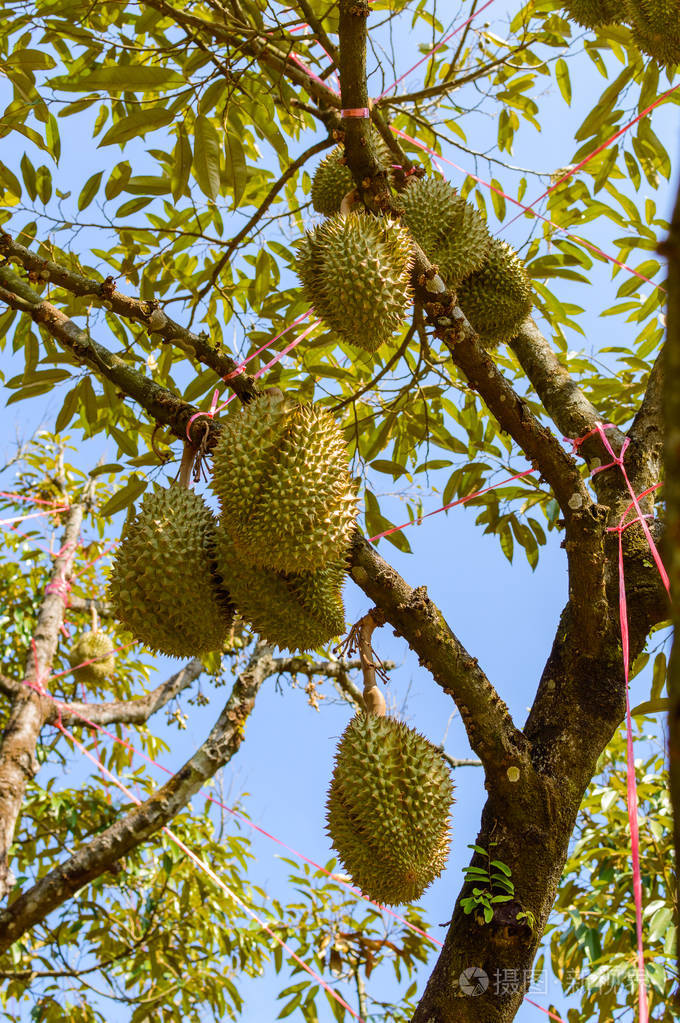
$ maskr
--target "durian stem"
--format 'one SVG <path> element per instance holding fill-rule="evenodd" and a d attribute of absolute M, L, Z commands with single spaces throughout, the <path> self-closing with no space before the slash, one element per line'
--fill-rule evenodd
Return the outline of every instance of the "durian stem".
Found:
<path fill-rule="evenodd" d="M 185 442 L 179 471 L 178 484 L 188 490 L 190 486 L 191 473 L 196 456 L 197 450 L 189 441 Z"/>
<path fill-rule="evenodd" d="M 93 603 L 91 606 L 91 631 L 95 633 L 99 631 L 99 625 L 98 614 L 96 606 Z"/>
<path fill-rule="evenodd" d="M 357 623 L 357 644 L 364 680 L 363 699 L 367 712 L 381 716 L 386 716 L 386 702 L 382 691 L 378 688 L 376 676 L 376 668 L 371 639 L 374 631 L 378 623 L 370 612 Z"/>

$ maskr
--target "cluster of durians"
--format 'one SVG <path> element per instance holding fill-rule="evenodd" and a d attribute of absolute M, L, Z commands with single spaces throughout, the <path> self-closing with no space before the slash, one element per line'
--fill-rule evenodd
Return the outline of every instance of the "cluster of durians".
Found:
<path fill-rule="evenodd" d="M 146 495 L 137 514 L 127 522 L 114 560 L 108 596 L 117 619 L 151 650 L 177 657 L 193 657 L 224 649 L 236 612 L 264 638 L 286 650 L 303 651 L 325 645 L 344 630 L 343 584 L 346 554 L 356 515 L 356 485 L 349 475 L 347 454 L 341 431 L 329 414 L 316 406 L 290 403 L 273 390 L 226 419 L 214 452 L 213 486 L 222 512 L 218 520 L 200 496 L 179 482 Z"/>
<path fill-rule="evenodd" d="M 305 235 L 299 244 L 296 267 L 307 299 L 323 322 L 342 339 L 373 353 L 403 324 L 412 300 L 411 280 L 414 239 L 438 270 L 449 289 L 456 292 L 459 305 L 487 348 L 514 339 L 532 306 L 532 288 L 523 263 L 511 246 L 490 236 L 484 218 L 444 180 L 433 178 L 412 179 L 398 198 L 403 209 L 399 219 L 373 216 L 362 212 L 340 212 L 340 206 L 352 180 L 339 146 L 317 167 L 312 186 L 313 205 L 329 218 Z"/>
<path fill-rule="evenodd" d="M 564 4 L 567 15 L 579 24 L 587 28 L 595 28 L 611 25 L 626 25 L 630 27 L 634 41 L 641 50 L 650 56 L 661 66 L 674 67 L 680 64 L 680 8 L 677 0 L 565 0 Z"/>

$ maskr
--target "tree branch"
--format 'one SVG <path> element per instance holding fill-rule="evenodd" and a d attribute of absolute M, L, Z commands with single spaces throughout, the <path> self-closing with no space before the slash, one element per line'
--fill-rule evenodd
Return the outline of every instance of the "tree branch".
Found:
<path fill-rule="evenodd" d="M 26 269 L 80 297 L 91 297 L 121 317 L 144 325 L 149 334 L 158 334 L 166 341 L 179 347 L 213 370 L 219 377 L 229 377 L 237 367 L 235 360 L 216 349 L 203 337 L 190 331 L 168 317 L 152 303 L 124 295 L 116 289 L 111 278 L 104 281 L 98 281 L 70 271 L 53 261 L 38 255 L 13 240 L 9 234 L 3 233 L 0 237 L 0 252 L 7 260 L 18 263 Z M 243 402 L 250 401 L 259 392 L 252 378 L 244 373 L 228 378 L 227 383 Z M 41 302 L 41 297 L 34 293 L 37 300 Z"/>
<path fill-rule="evenodd" d="M 43 300 L 10 269 L 0 266 L 0 301 L 12 308 L 28 314 L 34 321 L 42 326 L 65 348 L 71 351 L 78 361 L 89 366 L 102 376 L 111 381 L 143 407 L 153 419 L 170 427 L 177 437 L 184 438 L 189 419 L 196 412 L 195 408 L 132 368 L 127 362 L 92 339 L 87 332 L 79 328 L 67 317 L 48 302 Z"/>
<path fill-rule="evenodd" d="M 475 658 L 471 657 L 449 627 L 440 611 L 428 597 L 425 587 L 411 588 L 362 536 L 356 533 L 351 551 L 351 577 L 378 606 L 398 634 L 404 637 L 437 683 L 456 702 L 472 748 L 482 761 L 487 774 L 503 788 L 507 783 L 507 767 L 520 763 L 530 771 L 527 741 L 514 725 L 507 707 L 487 678 Z"/>
<path fill-rule="evenodd" d="M 71 577 L 73 561 L 80 534 L 84 510 L 83 501 L 71 505 L 65 515 L 62 546 L 55 558 L 49 583 L 40 602 L 36 624 L 26 655 L 24 684 L 13 690 L 8 722 L 0 742 L 0 900 L 10 891 L 15 881 L 9 867 L 9 853 L 27 785 L 39 770 L 35 752 L 39 734 L 51 711 L 51 699 L 40 694 L 51 670 L 58 643 L 65 608 L 65 589 Z"/>
<path fill-rule="evenodd" d="M 81 888 L 111 868 L 118 859 L 156 833 L 176 816 L 211 777 L 235 755 L 243 741 L 245 724 L 254 704 L 258 692 L 265 679 L 271 674 L 271 646 L 259 641 L 246 667 L 235 683 L 223 711 L 207 739 L 177 773 L 142 804 L 135 807 L 24 892 L 0 915 L 0 953 L 6 951 L 21 935 L 40 922 Z"/>
<path fill-rule="evenodd" d="M 317 17 L 311 4 L 306 0 L 295 0 L 295 4 L 304 16 L 307 23 L 315 33 L 318 41 L 327 52 L 332 61 L 337 65 L 337 48 L 324 29 L 321 19 Z"/>
<path fill-rule="evenodd" d="M 190 686 L 206 669 L 200 659 L 193 659 L 175 674 L 144 696 L 135 699 L 100 703 L 86 703 L 75 701 L 64 703 L 55 700 L 48 722 L 53 723 L 59 719 L 66 726 L 83 725 L 87 720 L 97 725 L 105 725 L 113 723 L 136 725 L 144 724 L 154 714 L 181 692 Z"/>
<path fill-rule="evenodd" d="M 242 53 L 256 58 L 259 63 L 284 76 L 296 85 L 305 89 L 310 96 L 323 105 L 333 107 L 340 107 L 340 100 L 333 90 L 292 60 L 287 53 L 276 46 L 271 37 L 246 24 L 239 26 L 237 30 L 229 28 L 215 19 L 209 21 L 185 10 L 180 11 L 164 0 L 147 0 L 147 5 L 185 28 L 196 30 L 204 36 L 228 45 L 237 45 Z"/>

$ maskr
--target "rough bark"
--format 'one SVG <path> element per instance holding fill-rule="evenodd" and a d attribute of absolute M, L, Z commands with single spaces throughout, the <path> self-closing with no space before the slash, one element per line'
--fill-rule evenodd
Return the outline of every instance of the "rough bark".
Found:
<path fill-rule="evenodd" d="M 65 588 L 70 580 L 73 560 L 79 539 L 84 509 L 83 503 L 74 503 L 65 514 L 62 547 L 55 559 L 48 586 L 40 603 L 36 626 L 26 655 L 24 684 L 13 690 L 8 722 L 0 742 L 0 899 L 4 899 L 15 881 L 9 867 L 9 852 L 27 786 L 37 772 L 38 768 L 35 752 L 39 734 L 50 714 L 52 705 L 50 699 L 37 691 L 45 688 L 56 652 L 65 604 Z"/>

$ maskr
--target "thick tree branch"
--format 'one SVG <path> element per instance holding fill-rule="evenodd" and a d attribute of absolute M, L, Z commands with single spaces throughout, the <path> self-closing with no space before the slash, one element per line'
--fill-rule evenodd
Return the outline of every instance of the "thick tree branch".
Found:
<path fill-rule="evenodd" d="M 219 377 L 228 377 L 236 369 L 237 363 L 229 356 L 221 352 L 205 338 L 188 330 L 170 318 L 152 303 L 125 295 L 116 289 L 112 280 L 98 281 L 70 271 L 53 261 L 36 254 L 13 240 L 10 235 L 3 233 L 0 237 L 0 253 L 9 261 L 18 263 L 26 269 L 80 297 L 89 297 L 127 320 L 142 323 L 149 334 L 157 334 L 169 343 L 181 348 L 201 363 L 213 369 Z M 243 373 L 229 378 L 228 384 L 242 401 L 250 401 L 258 392 L 253 379 Z"/>
<path fill-rule="evenodd" d="M 40 922 L 81 888 L 111 868 L 118 859 L 156 833 L 179 813 L 210 778 L 234 756 L 243 741 L 245 724 L 254 704 L 259 689 L 271 672 L 271 647 L 261 641 L 256 647 L 246 668 L 236 681 L 222 713 L 206 740 L 177 773 L 141 805 L 136 806 L 18 897 L 0 916 L 0 953 L 5 951 L 28 930 Z"/>
<path fill-rule="evenodd" d="M 424 587 L 412 589 L 363 537 L 356 534 L 351 552 L 351 577 L 378 606 L 397 634 L 403 636 L 418 656 L 421 664 L 431 672 L 435 681 L 456 702 L 472 748 L 483 762 L 487 773 L 502 787 L 507 786 L 507 768 L 520 764 L 528 767 L 528 745 L 524 737 L 515 727 L 509 712 L 475 659 L 471 657 L 451 630 L 439 610 L 429 598 Z"/>
<path fill-rule="evenodd" d="M 9 853 L 27 785 L 37 773 L 38 767 L 35 751 L 40 732 L 50 713 L 51 701 L 40 692 L 50 674 L 58 643 L 65 608 L 65 589 L 71 576 L 74 555 L 78 544 L 84 511 L 84 504 L 80 501 L 70 506 L 64 517 L 64 531 L 61 550 L 55 558 L 49 584 L 40 602 L 36 625 L 27 651 L 24 678 L 25 684 L 14 690 L 8 722 L 0 742 L 0 899 L 4 899 L 14 882 L 9 866 Z"/>
<path fill-rule="evenodd" d="M 509 344 L 547 412 L 563 435 L 573 439 L 581 437 L 593 429 L 601 417 L 596 409 L 573 379 L 539 329 L 532 317 L 527 317 L 516 338 Z M 611 431 L 610 437 L 620 450 L 625 436 L 619 431 Z M 601 456 L 601 446 L 597 445 L 597 455 Z"/>

